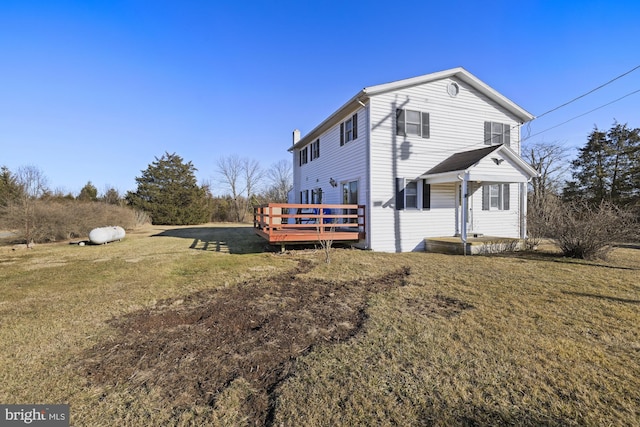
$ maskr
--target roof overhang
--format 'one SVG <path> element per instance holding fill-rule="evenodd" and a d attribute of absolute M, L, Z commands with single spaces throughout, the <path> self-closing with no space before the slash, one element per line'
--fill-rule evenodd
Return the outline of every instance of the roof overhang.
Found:
<path fill-rule="evenodd" d="M 523 123 L 531 120 L 535 117 L 530 113 L 507 98 L 495 90 L 462 67 L 455 68 L 411 78 L 365 88 L 364 92 L 371 96 L 383 93 L 447 78 L 455 78 L 470 85 L 493 101 L 510 112 Z"/>
<path fill-rule="evenodd" d="M 367 104 L 370 97 L 388 92 L 447 78 L 455 78 L 471 86 L 491 100 L 511 113 L 522 123 L 533 120 L 534 116 L 486 84 L 462 67 L 458 67 L 447 70 L 369 87 L 365 87 L 339 108 L 319 125 L 290 147 L 288 151 L 303 147 L 317 138 L 323 133 L 341 121 L 348 114 Z"/>
<path fill-rule="evenodd" d="M 364 88 L 354 96 L 315 128 L 290 147 L 288 151 L 292 151 L 295 149 L 303 147 L 337 124 L 343 119 L 345 115 L 351 112 L 355 112 L 359 108 L 365 106 L 369 99 L 369 98 Z"/>
<path fill-rule="evenodd" d="M 431 184 L 456 182 L 464 180 L 469 181 L 496 183 L 509 183 L 520 182 L 525 183 L 535 177 L 539 176 L 538 172 L 511 149 L 503 145 L 499 145 L 465 152 L 456 153 L 420 176 L 420 178 Z M 489 158 L 495 163 L 495 167 L 489 169 L 485 167 L 479 168 L 479 163 Z"/>

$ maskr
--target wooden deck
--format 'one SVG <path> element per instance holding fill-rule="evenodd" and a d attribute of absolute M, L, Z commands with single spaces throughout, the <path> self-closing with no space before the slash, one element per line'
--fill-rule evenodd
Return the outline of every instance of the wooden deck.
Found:
<path fill-rule="evenodd" d="M 271 244 L 299 244 L 316 242 L 323 240 L 356 242 L 365 238 L 365 205 L 327 204 L 293 204 L 271 203 L 266 205 L 254 206 L 254 231 Z"/>

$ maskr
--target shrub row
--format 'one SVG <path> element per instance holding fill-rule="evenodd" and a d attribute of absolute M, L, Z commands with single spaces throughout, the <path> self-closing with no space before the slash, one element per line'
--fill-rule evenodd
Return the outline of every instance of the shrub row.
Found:
<path fill-rule="evenodd" d="M 19 238 L 39 243 L 81 238 L 85 238 L 93 228 L 104 226 L 117 225 L 129 230 L 150 222 L 150 218 L 146 213 L 126 207 L 98 202 L 33 200 L 26 204 L 12 204 L 3 208 L 0 218 L 0 228 L 8 229 L 16 232 Z"/>

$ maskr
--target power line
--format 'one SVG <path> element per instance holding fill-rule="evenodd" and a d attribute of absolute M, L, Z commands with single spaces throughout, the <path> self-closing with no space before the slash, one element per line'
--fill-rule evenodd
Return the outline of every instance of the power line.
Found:
<path fill-rule="evenodd" d="M 593 89 L 575 98 L 558 106 L 547 111 L 537 116 L 536 119 L 544 116 L 576 101 L 600 89 L 625 76 L 640 68 L 640 65 L 638 65 L 626 72 Z"/>
<path fill-rule="evenodd" d="M 532 135 L 529 135 L 521 140 L 522 141 L 528 140 L 528 139 L 541 134 L 550 130 L 556 128 L 569 122 L 573 120 L 591 113 L 597 110 L 605 107 L 621 100 L 627 97 L 640 92 L 640 89 L 638 89 L 612 101 L 595 108 L 591 110 L 581 114 L 573 117 L 561 123 L 536 133 Z"/>

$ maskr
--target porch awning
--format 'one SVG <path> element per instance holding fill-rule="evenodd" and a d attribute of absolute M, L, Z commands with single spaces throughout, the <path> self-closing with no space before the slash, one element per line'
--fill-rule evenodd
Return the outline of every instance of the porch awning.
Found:
<path fill-rule="evenodd" d="M 495 145 L 479 149 L 455 153 L 423 174 L 418 178 L 425 179 L 427 183 L 441 183 L 465 181 L 514 183 L 515 182 L 528 182 L 531 178 L 539 176 L 537 171 L 506 145 Z"/>

